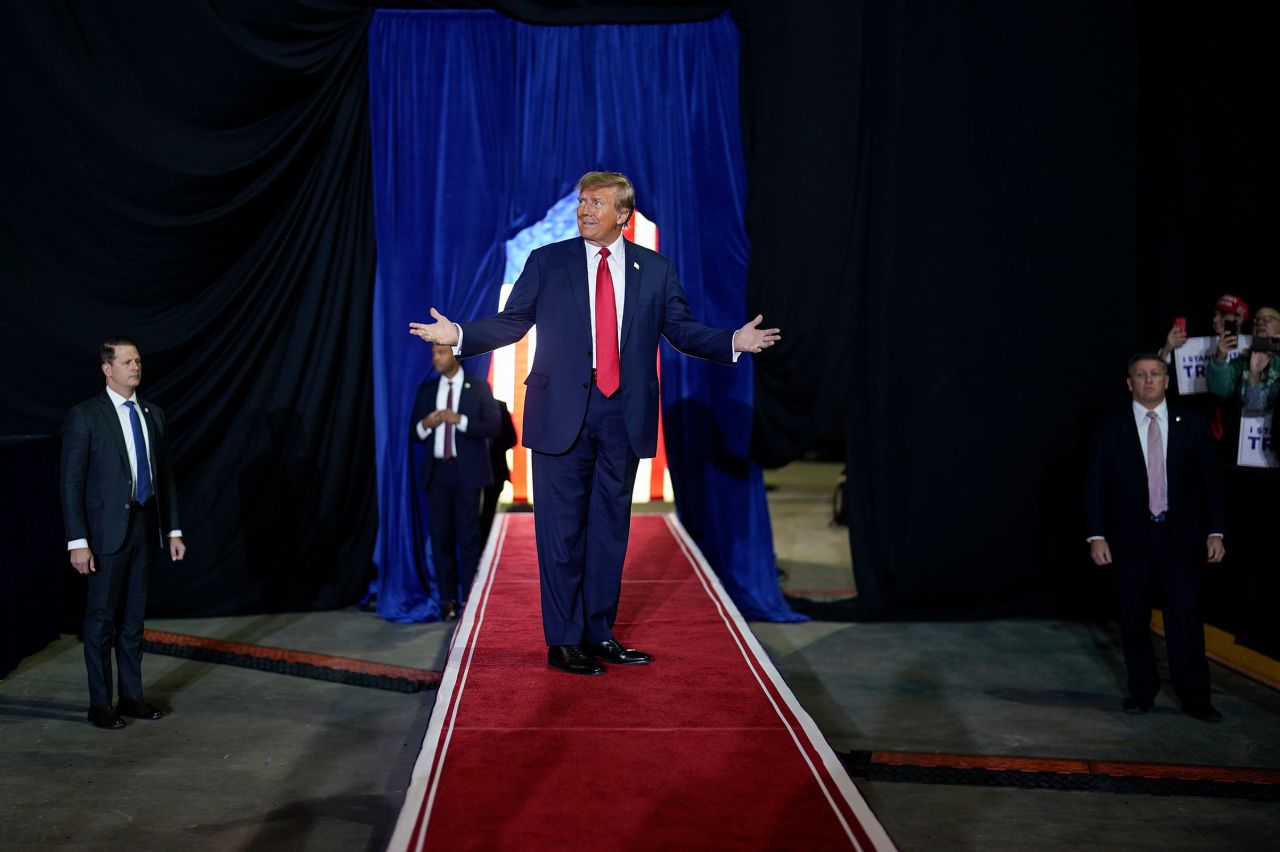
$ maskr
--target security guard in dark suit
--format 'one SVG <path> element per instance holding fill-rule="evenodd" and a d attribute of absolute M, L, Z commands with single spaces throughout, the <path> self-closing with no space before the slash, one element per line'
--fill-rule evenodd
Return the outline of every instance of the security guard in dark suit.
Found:
<path fill-rule="evenodd" d="M 498 409 L 486 380 L 466 374 L 448 346 L 433 346 L 432 359 L 439 378 L 426 380 L 420 387 L 414 407 L 413 434 L 427 445 L 418 470 L 419 482 L 427 493 L 432 555 L 443 617 L 448 621 L 458 616 L 460 601 L 465 602 L 476 571 L 481 549 L 480 516 L 482 490 L 493 481 L 489 442 L 499 433 Z"/>
<path fill-rule="evenodd" d="M 157 549 L 166 538 L 170 558 L 181 561 L 186 551 L 180 528 L 175 486 L 169 464 L 167 423 L 159 407 L 137 396 L 143 365 L 137 344 L 126 337 L 110 337 L 100 348 L 101 368 L 107 383 L 102 393 L 70 410 L 62 431 L 61 474 L 62 511 L 72 567 L 87 577 L 84 648 L 90 698 L 88 718 L 97 727 L 111 729 L 124 727 L 122 716 L 154 720 L 163 714 L 143 699 L 141 652 L 148 580 Z M 111 653 L 114 647 L 119 701 L 113 707 Z"/>

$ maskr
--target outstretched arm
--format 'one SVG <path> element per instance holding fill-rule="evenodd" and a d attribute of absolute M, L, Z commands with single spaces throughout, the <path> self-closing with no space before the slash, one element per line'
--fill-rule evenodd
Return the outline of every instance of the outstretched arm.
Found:
<path fill-rule="evenodd" d="M 459 340 L 458 327 L 447 318 L 432 307 L 429 312 L 435 321 L 430 323 L 422 323 L 410 322 L 409 327 L 409 332 L 430 344 L 438 343 L 452 346 L 456 346 Z"/>
<path fill-rule="evenodd" d="M 743 326 L 734 333 L 733 342 L 733 348 L 735 352 L 742 352 L 757 353 L 774 345 L 780 338 L 780 328 L 767 328 L 763 329 L 758 327 L 763 320 L 762 315 L 758 314 L 754 319 Z"/>

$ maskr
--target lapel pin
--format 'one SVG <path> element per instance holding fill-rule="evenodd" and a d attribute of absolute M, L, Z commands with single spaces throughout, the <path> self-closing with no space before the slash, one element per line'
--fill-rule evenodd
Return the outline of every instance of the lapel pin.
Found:
<path fill-rule="evenodd" d="M 464 382 L 464 389 L 469 389 L 471 386 L 469 382 Z"/>
<path fill-rule="evenodd" d="M 1175 416 L 1174 420 L 1176 421 L 1174 422 L 1179 422 L 1181 421 L 1181 417 L 1179 416 Z"/>
<path fill-rule="evenodd" d="M 633 261 L 633 266 L 636 270 L 640 270 L 640 265 L 636 262 Z"/>

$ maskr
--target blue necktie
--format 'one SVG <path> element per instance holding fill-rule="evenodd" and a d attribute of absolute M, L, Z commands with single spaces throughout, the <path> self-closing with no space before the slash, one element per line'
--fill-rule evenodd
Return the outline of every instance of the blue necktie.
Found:
<path fill-rule="evenodd" d="M 145 504 L 153 494 L 151 474 L 149 469 L 148 454 L 139 415 L 132 399 L 124 403 L 129 409 L 134 442 L 137 474 L 136 501 L 141 504 Z"/>

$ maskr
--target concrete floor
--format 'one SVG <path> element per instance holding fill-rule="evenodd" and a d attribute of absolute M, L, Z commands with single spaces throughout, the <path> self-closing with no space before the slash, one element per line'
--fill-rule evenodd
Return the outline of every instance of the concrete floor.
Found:
<path fill-rule="evenodd" d="M 74 637 L 63 637 L 0 683 L 0 849 L 375 850 L 384 848 L 432 708 L 433 693 L 401 694 L 150 655 L 145 666 L 148 698 L 171 714 L 159 722 L 133 722 L 123 731 L 98 731 L 85 723 L 82 650 Z M 1214 701 L 1227 717 L 1221 725 L 1204 725 L 1176 712 L 1167 689 L 1157 713 L 1135 718 L 1119 712 L 1123 664 L 1113 634 L 1094 625 L 1038 619 L 964 623 L 752 625 L 786 679 L 836 749 L 1065 757 L 1280 768 L 1280 694 L 1214 666 Z M 1077 849 L 1269 849 L 1280 822 L 1277 805 L 1235 800 L 857 781 L 864 795 L 902 850 Z M 148 622 L 152 628 L 425 668 L 440 668 L 449 638 L 443 625 L 393 625 L 356 610 L 341 612 Z M 846 532 L 826 525 L 838 465 L 799 463 L 766 476 L 784 589 L 820 597 L 838 597 L 852 590 Z"/>

